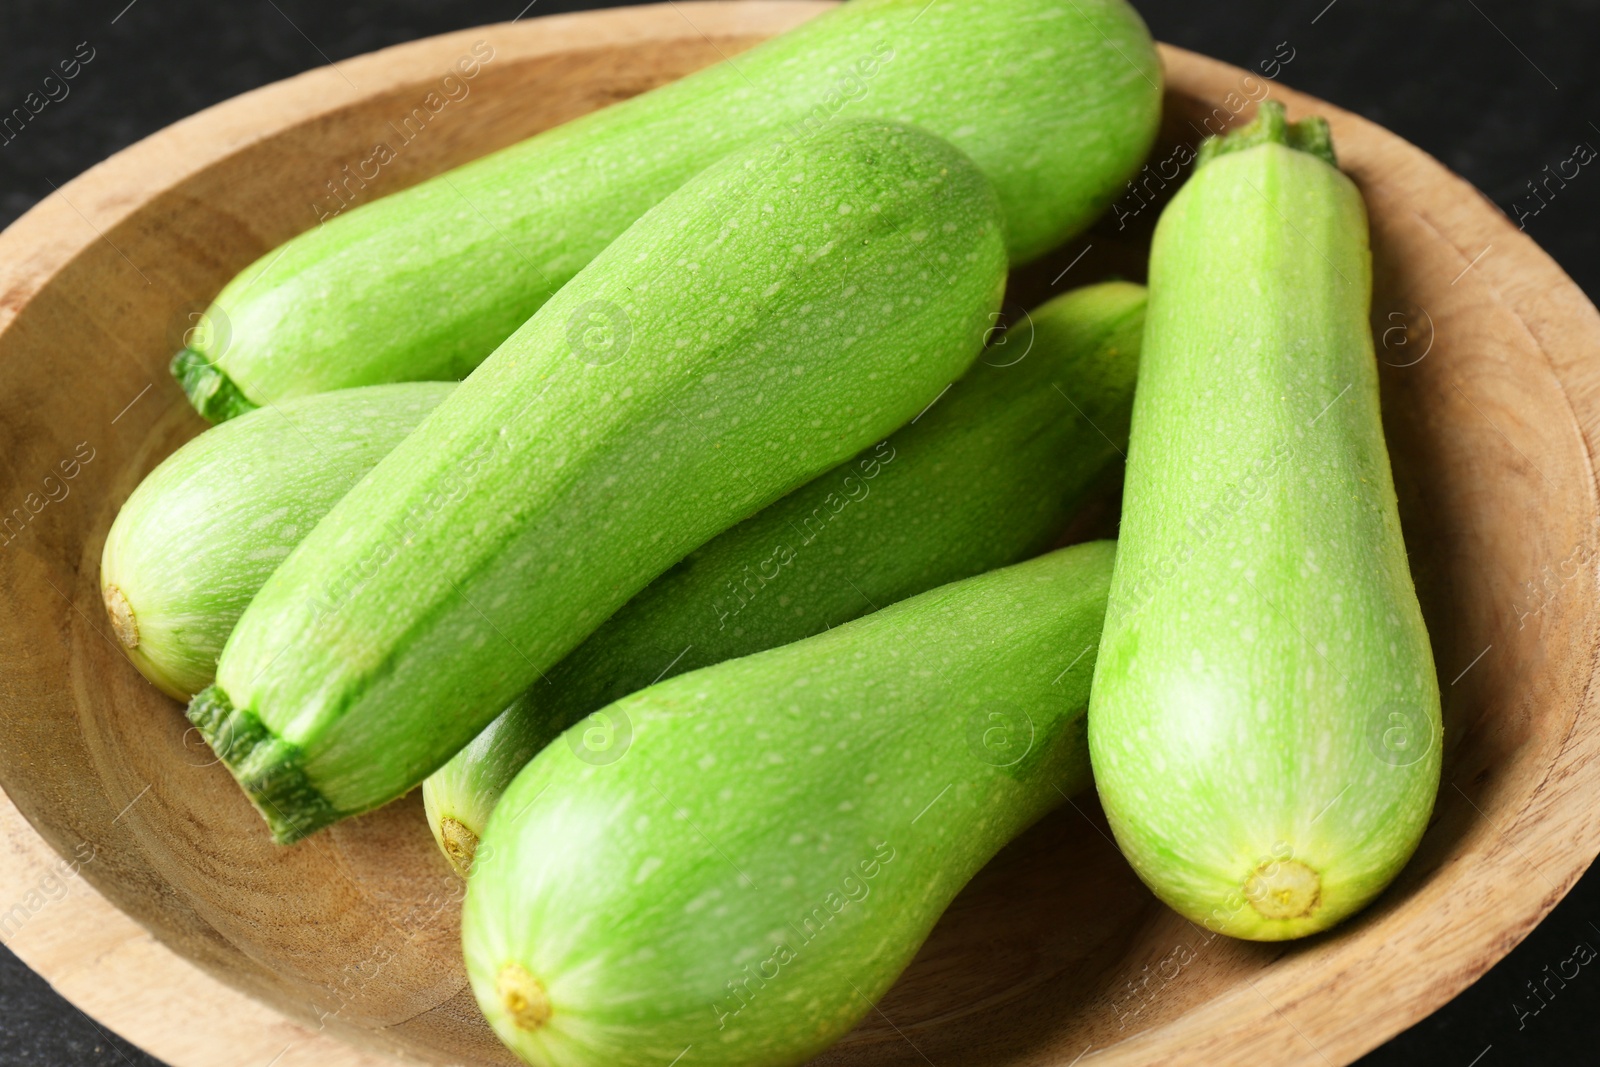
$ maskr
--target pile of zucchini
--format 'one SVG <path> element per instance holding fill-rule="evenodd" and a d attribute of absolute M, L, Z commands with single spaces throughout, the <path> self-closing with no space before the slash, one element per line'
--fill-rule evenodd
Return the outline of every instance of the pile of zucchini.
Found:
<path fill-rule="evenodd" d="M 999 848 L 1092 779 L 1123 853 L 1156 895 L 1192 921 L 1232 936 L 1275 941 L 1322 931 L 1372 900 L 1408 860 L 1428 822 L 1440 774 L 1439 688 L 1399 529 L 1368 323 L 1371 275 L 1363 199 L 1336 163 L 1326 124 L 1263 102 L 1253 122 L 1201 146 L 1193 173 L 1160 216 L 1145 287 L 1111 280 L 1056 296 L 990 347 L 1008 271 L 1090 225 L 1149 151 L 1160 119 L 1160 64 L 1144 26 L 1123 0 L 855 0 L 750 53 L 345 214 L 266 256 L 222 290 L 213 313 L 231 324 L 173 359 L 174 376 L 213 427 L 163 462 L 124 504 L 103 549 L 102 590 L 114 631 L 143 675 L 178 700 L 283 844 L 422 787 L 431 832 L 468 885 L 462 937 L 475 996 L 502 1040 L 532 1064 L 798 1064 L 846 1033 L 900 974 L 956 892 Z M 1119 539 L 1054 548 L 1084 505 L 1111 495 L 1126 468 Z"/>

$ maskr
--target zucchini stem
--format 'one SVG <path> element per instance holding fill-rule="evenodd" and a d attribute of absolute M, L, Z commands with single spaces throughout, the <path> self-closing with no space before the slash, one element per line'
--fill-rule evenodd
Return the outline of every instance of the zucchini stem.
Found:
<path fill-rule="evenodd" d="M 230 377 L 198 350 L 187 347 L 178 352 L 170 363 L 169 369 L 197 411 L 209 421 L 215 424 L 256 409 L 259 405 L 249 399 Z"/>
<path fill-rule="evenodd" d="M 266 820 L 277 844 L 291 844 L 344 817 L 310 782 L 304 771 L 299 747 L 274 735 L 253 711 L 234 707 L 224 691 L 215 684 L 197 694 L 187 708 L 187 718 L 200 732 L 217 757 L 228 767 L 255 807 Z"/>
<path fill-rule="evenodd" d="M 1338 166 L 1327 121 L 1319 116 L 1311 116 L 1294 123 L 1287 122 L 1284 104 L 1273 100 L 1264 100 L 1258 107 L 1255 117 L 1247 124 L 1219 135 L 1206 138 L 1199 147 L 1196 165 L 1197 169 L 1219 156 L 1264 144 L 1277 144 L 1308 153 L 1334 167 Z"/>

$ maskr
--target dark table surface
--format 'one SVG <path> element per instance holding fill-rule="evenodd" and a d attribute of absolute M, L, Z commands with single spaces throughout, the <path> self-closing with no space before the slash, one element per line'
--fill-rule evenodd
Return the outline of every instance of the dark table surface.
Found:
<path fill-rule="evenodd" d="M 1518 220 L 1535 204 L 1528 187 L 1544 166 L 1566 160 L 1580 142 L 1600 149 L 1600 0 L 1293 0 L 1141 1 L 1137 4 L 1158 38 L 1257 70 L 1274 56 L 1293 55 L 1279 79 L 1383 124 L 1440 159 Z M 85 168 L 184 116 L 247 90 L 316 66 L 414 38 L 517 17 L 526 1 L 429 3 L 422 0 L 237 0 L 100 0 L 78 5 L 52 0 L 4 0 L 0 5 L 0 113 L 20 104 L 62 60 L 92 54 L 64 98 L 47 106 L 16 138 L 0 146 L 0 225 L 5 225 Z M 1450 1004 L 1363 1059 L 1364 1065 L 1440 1064 L 1452 1067 L 1597 1062 L 1600 979 L 1587 971 L 1535 999 L 1529 987 L 1582 943 L 1600 947 L 1600 875 L 1591 870 L 1524 943 Z M 7 951 L 0 949 L 0 1065 L 158 1064 L 66 1002 Z M 1593 299 L 1600 298 L 1600 228 L 1590 224 L 1600 209 L 1600 175 L 1583 171 L 1524 225 Z M 607 4 L 533 0 L 527 17 Z"/>

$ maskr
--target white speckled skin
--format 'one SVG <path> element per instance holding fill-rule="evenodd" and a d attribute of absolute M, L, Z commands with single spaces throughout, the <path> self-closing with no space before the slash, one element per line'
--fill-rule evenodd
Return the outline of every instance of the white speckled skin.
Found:
<path fill-rule="evenodd" d="M 107 536 L 101 566 L 102 588 L 115 584 L 131 609 L 140 641 L 126 653 L 145 677 L 167 694 L 185 701 L 212 681 L 217 659 L 233 626 L 266 579 L 334 504 L 454 389 L 454 383 L 419 382 L 367 387 L 299 398 L 233 420 L 192 440 L 152 471 L 125 502 Z"/>
<path fill-rule="evenodd" d="M 939 588 L 800 642 L 681 675 L 610 706 L 633 721 L 632 746 L 613 764 L 594 766 L 557 741 L 526 767 L 494 812 L 474 866 L 463 914 L 463 946 L 476 999 L 497 1032 L 525 1061 L 544 1067 L 663 1067 L 692 1046 L 681 1062 L 722 1067 L 779 1067 L 804 1061 L 847 1032 L 898 977 L 954 895 L 999 848 L 1088 782 L 1082 715 L 1116 546 L 1097 541 Z M 532 1032 L 515 1027 L 495 988 L 507 963 L 515 963 L 545 988 L 552 1011 L 546 1025 Z M 1003 747 L 985 734 L 1003 729 Z"/>
<path fill-rule="evenodd" d="M 1040 254 L 1093 221 L 1143 159 L 1159 124 L 1161 70 L 1149 33 L 1124 0 L 854 0 L 728 62 L 550 131 L 411 188 L 348 212 L 268 253 L 228 285 L 215 301 L 232 333 L 225 350 L 204 353 L 256 404 L 303 393 L 387 381 L 462 378 L 639 215 L 717 159 L 770 135 L 852 119 L 883 119 L 920 126 L 952 141 L 980 166 L 999 194 L 1014 262 Z"/>
<path fill-rule="evenodd" d="M 531 319 L 335 508 L 268 581 L 241 619 L 218 664 L 217 683 L 236 708 L 253 712 L 277 738 L 299 748 L 287 759 L 338 813 L 356 813 L 401 795 L 449 758 L 526 687 L 652 578 L 706 540 L 907 421 L 965 369 L 978 352 L 1004 285 L 1006 263 L 998 205 L 983 175 L 951 145 L 920 131 L 892 125 L 841 123 L 796 144 L 767 143 L 715 166 L 643 217 Z M 609 362 L 593 362 L 579 330 L 596 307 L 613 331 Z"/>
<path fill-rule="evenodd" d="M 1430 646 L 1409 571 L 1379 412 L 1376 366 L 1368 316 L 1372 273 L 1361 193 L 1346 176 L 1311 155 L 1276 143 L 1223 154 L 1201 166 L 1164 212 L 1154 238 L 1146 331 L 1132 425 L 1120 548 L 1091 707 L 1090 734 L 1097 787 L 1119 843 L 1142 877 L 1162 899 L 1193 921 L 1234 936 L 1273 941 L 1323 930 L 1372 899 L 1403 866 L 1423 834 L 1437 790 L 1441 757 L 1440 700 Z M 1244 888 L 1257 870 L 1285 885 L 1307 878 L 1302 866 L 1316 872 L 1321 891 L 1308 908 L 1255 907 Z"/>
<path fill-rule="evenodd" d="M 441 815 L 480 836 L 495 803 L 523 765 L 571 723 L 615 700 L 671 676 L 809 637 L 917 593 L 1029 557 L 1051 544 L 1125 449 L 1143 319 L 1144 289 L 1130 282 L 1108 282 L 1065 293 L 1031 312 L 1028 330 L 989 352 L 917 421 L 718 536 L 655 580 L 577 647 L 422 786 L 432 830 L 442 845 Z"/>

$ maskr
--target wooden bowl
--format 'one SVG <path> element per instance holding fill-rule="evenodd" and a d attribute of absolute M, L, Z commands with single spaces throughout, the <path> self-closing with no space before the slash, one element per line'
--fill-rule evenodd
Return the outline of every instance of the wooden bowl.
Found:
<path fill-rule="evenodd" d="M 458 884 L 435 851 L 414 796 L 288 849 L 280 848 L 172 703 L 143 681 L 113 643 L 96 594 L 101 542 L 122 500 L 158 461 L 203 428 L 164 370 L 192 316 L 243 265 L 317 220 L 341 196 L 360 203 L 716 60 L 817 14 L 826 4 L 770 0 L 739 4 L 685 3 L 520 21 L 406 44 L 254 91 L 166 129 L 75 179 L 0 235 L 0 663 L 0 786 L 0 937 L 86 1011 L 178 1066 L 510 1062 L 476 1012 L 458 955 Z M 820 1059 L 827 1064 L 1068 1064 L 1093 1051 L 1096 1063 L 1346 1063 L 1442 1004 L 1515 945 L 1563 895 L 1600 849 L 1600 731 L 1590 690 L 1597 657 L 1594 437 L 1600 416 L 1600 316 L 1569 279 L 1482 196 L 1414 147 L 1353 115 L 1200 56 L 1167 48 L 1167 128 L 1142 182 L 1097 229 L 1016 278 L 1012 299 L 1023 304 L 1113 270 L 1136 277 L 1178 146 L 1246 116 L 1263 93 L 1331 119 L 1339 153 L 1370 205 L 1376 263 L 1375 319 L 1388 429 L 1406 532 L 1445 692 L 1447 754 L 1442 797 L 1419 854 L 1377 905 L 1333 933 L 1295 944 L 1245 944 L 1207 935 L 1156 903 L 1119 858 L 1091 796 L 1077 798 L 1004 851 L 958 899 L 907 973 L 856 1031 Z M 373 178 L 349 177 L 481 39 L 495 57 Z"/>

